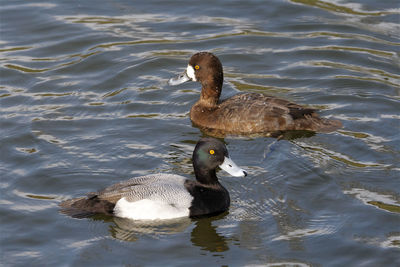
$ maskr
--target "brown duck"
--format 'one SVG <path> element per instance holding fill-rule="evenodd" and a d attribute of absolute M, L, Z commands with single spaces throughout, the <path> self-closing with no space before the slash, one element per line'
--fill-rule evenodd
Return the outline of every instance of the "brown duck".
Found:
<path fill-rule="evenodd" d="M 190 118 L 194 125 L 212 135 L 269 135 L 289 131 L 331 132 L 341 127 L 341 122 L 336 120 L 331 120 L 319 117 L 315 109 L 304 107 L 286 100 L 258 93 L 241 93 L 221 101 L 220 98 L 223 82 L 223 69 L 220 61 L 214 54 L 207 52 L 199 52 L 192 56 L 186 69 L 182 74 L 169 80 L 169 85 L 177 85 L 189 81 L 196 81 L 202 83 L 202 88 L 200 98 L 192 107 L 190 111 Z"/>

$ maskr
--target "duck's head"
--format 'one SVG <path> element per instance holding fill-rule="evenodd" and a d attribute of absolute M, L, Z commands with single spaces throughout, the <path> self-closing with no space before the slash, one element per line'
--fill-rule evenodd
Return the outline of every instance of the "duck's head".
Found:
<path fill-rule="evenodd" d="M 218 167 L 222 169 L 231 175 L 237 177 L 242 177 L 247 176 L 247 172 L 242 169 L 235 164 L 230 158 L 225 144 L 217 139 L 213 138 L 201 138 L 198 142 L 194 150 L 193 155 L 193 164 L 196 177 L 200 182 L 207 183 L 218 182 L 215 174 Z"/>
<path fill-rule="evenodd" d="M 216 104 L 220 96 L 222 88 L 223 80 L 223 70 L 222 65 L 220 61 L 216 56 L 211 53 L 207 52 L 200 52 L 193 55 L 190 60 L 187 67 L 183 73 L 177 76 L 172 78 L 168 81 L 169 85 L 178 85 L 183 83 L 187 81 L 196 81 L 202 83 L 202 88 L 201 99 L 208 102 L 212 105 Z"/>

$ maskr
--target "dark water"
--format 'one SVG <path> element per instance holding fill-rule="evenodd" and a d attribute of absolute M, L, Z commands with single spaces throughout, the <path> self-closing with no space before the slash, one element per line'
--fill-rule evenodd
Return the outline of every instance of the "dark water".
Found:
<path fill-rule="evenodd" d="M 1 2 L 0 63 L 0 163 L 1 265 L 6 266 L 384 266 L 400 266 L 400 115 L 399 4 L 398 0 L 378 1 L 313 1 L 309 0 L 267 1 L 6 1 Z M 175 87 L 167 86 L 167 79 L 184 69 L 191 54 L 203 50 L 211 51 L 220 57 L 225 69 L 224 97 L 243 91 L 264 93 L 284 98 L 319 109 L 322 116 L 340 119 L 345 128 L 333 133 L 280 141 L 270 138 L 225 138 L 231 157 L 250 174 L 245 178 L 233 178 L 220 171 L 220 180 L 231 193 L 232 203 L 229 212 L 216 217 L 193 220 L 183 219 L 151 224 L 101 217 L 79 220 L 60 214 L 57 204 L 62 201 L 134 176 L 162 172 L 193 176 L 190 158 L 194 145 L 203 134 L 189 122 L 188 111 L 199 96 L 199 84 L 188 83 Z"/>

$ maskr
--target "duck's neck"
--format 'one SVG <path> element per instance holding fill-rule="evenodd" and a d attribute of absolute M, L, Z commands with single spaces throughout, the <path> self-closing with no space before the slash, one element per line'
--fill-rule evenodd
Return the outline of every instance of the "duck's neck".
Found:
<path fill-rule="evenodd" d="M 219 184 L 218 179 L 216 175 L 216 170 L 211 170 L 204 168 L 195 168 L 195 172 L 196 180 L 201 183 L 205 185 L 215 185 Z"/>
<path fill-rule="evenodd" d="M 199 101 L 198 102 L 202 105 L 211 108 L 216 107 L 218 103 L 220 96 L 222 88 L 222 78 L 215 79 L 215 78 L 209 81 L 203 81 L 202 84 L 202 89 Z"/>

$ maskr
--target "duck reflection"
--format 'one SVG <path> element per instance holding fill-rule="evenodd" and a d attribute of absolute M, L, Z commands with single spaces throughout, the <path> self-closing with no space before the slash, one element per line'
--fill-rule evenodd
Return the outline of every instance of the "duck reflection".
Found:
<path fill-rule="evenodd" d="M 166 220 L 143 221 L 139 221 L 123 218 L 114 217 L 113 220 L 114 224 L 110 226 L 110 232 L 113 237 L 120 240 L 127 241 L 137 241 L 141 236 L 146 235 L 151 235 L 156 237 L 162 235 L 176 234 L 184 231 L 187 227 L 191 225 L 191 220 L 185 217 L 181 218 Z"/>
<path fill-rule="evenodd" d="M 269 137 L 276 138 L 279 140 L 283 139 L 286 140 L 293 140 L 303 138 L 308 138 L 316 135 L 316 133 L 312 131 L 302 130 L 289 130 L 285 131 L 278 131 L 262 134 L 257 133 L 253 134 L 251 134 L 245 135 L 250 138 Z M 212 136 L 218 138 L 222 138 L 222 139 L 228 136 L 236 136 L 227 134 L 224 132 L 219 130 L 196 126 L 196 125 L 192 124 L 193 126 L 199 128 L 203 135 L 204 136 Z"/>
<path fill-rule="evenodd" d="M 217 216 L 192 219 L 186 217 L 167 220 L 141 221 L 122 218 L 103 215 L 98 215 L 90 217 L 92 220 L 110 223 L 109 229 L 111 236 L 117 239 L 125 241 L 137 241 L 142 235 L 151 235 L 155 237 L 162 235 L 167 235 L 180 233 L 185 231 L 193 222 L 195 225 L 191 233 L 191 241 L 193 245 L 210 252 L 220 252 L 227 251 L 229 248 L 227 238 L 217 232 L 217 226 L 212 225 L 213 222 L 225 218 L 228 212 L 226 212 Z"/>
<path fill-rule="evenodd" d="M 221 252 L 229 250 L 228 242 L 227 238 L 217 232 L 217 226 L 213 226 L 212 223 L 215 221 L 223 219 L 229 212 L 224 213 L 214 217 L 210 217 L 197 219 L 194 219 L 196 225 L 192 231 L 191 236 L 191 240 L 194 245 L 199 247 L 204 250 L 212 252 Z"/>

